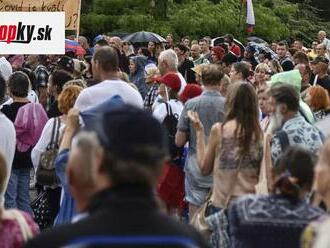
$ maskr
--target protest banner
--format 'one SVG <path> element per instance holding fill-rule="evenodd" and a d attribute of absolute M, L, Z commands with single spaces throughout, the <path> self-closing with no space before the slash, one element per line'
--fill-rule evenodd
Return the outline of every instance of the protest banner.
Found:
<path fill-rule="evenodd" d="M 79 34 L 80 18 L 81 0 L 0 0 L 0 12 L 60 12 L 65 12 L 65 30 L 75 30 L 77 34 Z"/>

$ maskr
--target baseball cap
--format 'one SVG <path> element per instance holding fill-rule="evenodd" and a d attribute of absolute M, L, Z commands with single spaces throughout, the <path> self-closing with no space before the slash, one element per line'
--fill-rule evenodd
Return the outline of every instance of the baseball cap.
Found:
<path fill-rule="evenodd" d="M 122 104 L 112 108 L 111 110 L 103 114 L 100 119 L 98 128 L 94 129 L 97 133 L 101 143 L 104 148 L 118 158 L 125 160 L 132 160 L 140 162 L 149 162 L 156 161 L 165 157 L 168 152 L 168 139 L 164 128 L 161 123 L 150 114 L 134 106 L 126 104 Z M 146 132 L 141 132 L 141 130 L 149 130 Z"/>
<path fill-rule="evenodd" d="M 255 47 L 250 45 L 246 47 L 245 50 L 246 52 L 253 53 L 253 55 L 256 51 Z"/>
<path fill-rule="evenodd" d="M 315 64 L 322 63 L 329 64 L 329 60 L 324 56 L 317 56 L 312 62 L 311 60 L 311 64 Z"/>
<path fill-rule="evenodd" d="M 180 100 L 184 103 L 190 99 L 191 99 L 200 95 L 201 95 L 203 90 L 202 90 L 201 86 L 200 86 L 196 84 L 187 84 L 180 96 Z"/>
<path fill-rule="evenodd" d="M 165 84 L 166 86 L 170 88 L 176 92 L 179 92 L 181 87 L 181 82 L 180 78 L 176 73 L 172 73 L 170 72 L 161 77 L 155 78 L 155 81 Z"/>

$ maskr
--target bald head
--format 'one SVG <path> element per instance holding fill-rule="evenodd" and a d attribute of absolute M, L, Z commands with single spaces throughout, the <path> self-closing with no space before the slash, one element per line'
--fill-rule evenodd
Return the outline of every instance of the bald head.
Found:
<path fill-rule="evenodd" d="M 195 44 L 191 46 L 191 55 L 194 60 L 198 59 L 200 56 L 200 54 L 201 50 L 199 45 L 197 44 Z"/>

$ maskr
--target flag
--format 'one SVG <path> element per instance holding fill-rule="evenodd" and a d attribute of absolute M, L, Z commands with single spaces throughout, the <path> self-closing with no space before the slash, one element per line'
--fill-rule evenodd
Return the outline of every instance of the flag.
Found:
<path fill-rule="evenodd" d="M 248 33 L 252 33 L 253 31 L 253 29 L 255 25 L 255 18 L 253 6 L 252 0 L 245 0 L 247 5 L 247 16 L 246 20 L 247 26 L 247 31 Z"/>

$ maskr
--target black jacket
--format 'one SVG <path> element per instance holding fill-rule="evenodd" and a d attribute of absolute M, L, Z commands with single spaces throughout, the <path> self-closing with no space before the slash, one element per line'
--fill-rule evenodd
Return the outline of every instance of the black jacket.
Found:
<path fill-rule="evenodd" d="M 92 202 L 90 209 L 90 216 L 74 224 L 66 225 L 52 229 L 41 234 L 27 244 L 25 248 L 48 248 L 59 247 L 70 244 L 75 240 L 85 240 L 93 236 L 111 237 L 120 241 L 127 242 L 137 237 L 151 237 L 157 240 L 161 236 L 165 236 L 169 238 L 174 237 L 174 240 L 181 240 L 196 244 L 196 247 L 208 247 L 200 235 L 193 228 L 164 215 L 157 210 L 153 195 L 150 189 L 138 187 L 118 187 L 118 188 L 105 191 L 99 194 Z M 82 247 L 180 247 L 186 247 L 188 246 L 166 244 L 164 241 L 161 245 L 148 245 L 144 244 L 138 245 L 130 243 L 118 245 L 91 245 Z"/>
<path fill-rule="evenodd" d="M 195 83 L 196 81 L 195 76 L 195 72 L 191 70 L 194 66 L 194 63 L 191 61 L 187 59 L 185 59 L 182 63 L 182 64 L 178 66 L 178 70 L 182 75 L 185 79 L 187 83 Z"/>

